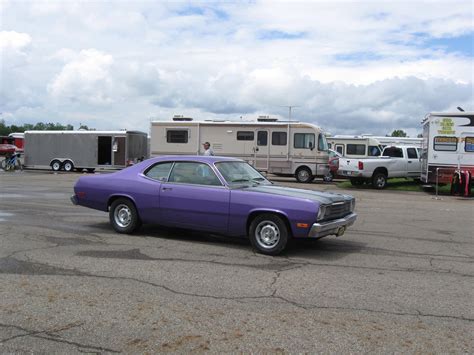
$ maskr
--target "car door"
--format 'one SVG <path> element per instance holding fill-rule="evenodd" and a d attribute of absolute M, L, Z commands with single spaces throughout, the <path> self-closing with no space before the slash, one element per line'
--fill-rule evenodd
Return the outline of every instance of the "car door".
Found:
<path fill-rule="evenodd" d="M 223 233 L 227 232 L 230 197 L 230 190 L 222 184 L 211 167 L 207 164 L 199 162 L 176 161 L 174 165 L 167 181 L 161 184 L 160 193 L 160 219 L 164 225 Z"/>
<path fill-rule="evenodd" d="M 419 178 L 421 173 L 421 162 L 416 148 L 407 148 L 407 176 L 411 177 L 415 177 Z"/>

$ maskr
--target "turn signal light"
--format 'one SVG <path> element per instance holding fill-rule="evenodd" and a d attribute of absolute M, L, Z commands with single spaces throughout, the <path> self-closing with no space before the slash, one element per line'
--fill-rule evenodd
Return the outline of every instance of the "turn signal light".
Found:
<path fill-rule="evenodd" d="M 359 170 L 363 170 L 364 168 L 363 162 L 361 161 L 359 161 L 358 164 L 358 168 Z"/>
<path fill-rule="evenodd" d="M 76 195 L 78 198 L 84 198 L 86 195 L 86 193 L 84 192 L 77 192 Z"/>
<path fill-rule="evenodd" d="M 308 228 L 309 226 L 309 224 L 305 223 L 297 223 L 297 227 L 300 228 Z"/>

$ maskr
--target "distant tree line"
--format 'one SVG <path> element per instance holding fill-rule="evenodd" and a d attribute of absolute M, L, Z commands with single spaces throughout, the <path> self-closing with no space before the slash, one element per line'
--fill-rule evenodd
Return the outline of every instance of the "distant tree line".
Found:
<path fill-rule="evenodd" d="M 29 130 L 74 130 L 73 126 L 69 124 L 63 125 L 59 123 L 47 123 L 39 122 L 35 124 L 31 124 L 27 123 L 19 126 L 15 125 L 6 125 L 5 120 L 0 120 L 0 136 L 6 136 L 11 133 L 19 132 L 23 132 Z M 90 130 L 86 125 L 80 124 L 79 129 Z"/>

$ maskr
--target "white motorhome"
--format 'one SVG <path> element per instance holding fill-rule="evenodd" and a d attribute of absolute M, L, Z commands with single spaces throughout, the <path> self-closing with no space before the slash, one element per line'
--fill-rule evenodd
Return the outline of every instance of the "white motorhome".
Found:
<path fill-rule="evenodd" d="M 450 183 L 455 170 L 467 170 L 471 172 L 471 176 L 474 175 L 474 112 L 456 112 L 452 113 L 429 113 L 422 122 L 423 127 L 422 164 L 421 180 L 426 183 L 435 184 L 438 179 L 438 183 Z"/>
<path fill-rule="evenodd" d="M 373 138 L 369 137 L 345 136 L 335 136 L 333 137 L 327 137 L 327 140 L 329 148 L 341 154 L 345 157 L 350 158 L 364 158 L 371 157 L 380 156 L 383 149 L 379 141 Z"/>
<path fill-rule="evenodd" d="M 375 139 L 379 142 L 382 147 L 391 146 L 401 146 L 405 145 L 414 146 L 417 148 L 421 148 L 422 146 L 422 138 L 404 137 L 379 136 L 376 136 L 367 134 L 363 134 L 362 137 Z"/>
<path fill-rule="evenodd" d="M 329 175 L 328 156 L 328 149 L 325 136 L 321 128 L 309 123 L 297 122 L 283 122 L 267 118 L 254 121 L 197 121 L 179 116 L 175 116 L 172 121 L 151 121 L 151 134 L 150 150 L 151 156 L 174 154 L 189 155 L 196 155 L 203 154 L 202 142 L 210 142 L 215 155 L 222 155 L 240 158 L 252 164 L 256 169 L 278 175 L 294 175 L 299 182 L 311 182 L 316 176 L 323 177 Z"/>

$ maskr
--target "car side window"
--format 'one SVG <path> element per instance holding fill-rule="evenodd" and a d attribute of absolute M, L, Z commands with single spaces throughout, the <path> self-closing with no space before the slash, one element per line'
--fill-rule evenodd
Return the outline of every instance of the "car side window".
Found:
<path fill-rule="evenodd" d="M 222 184 L 214 172 L 209 165 L 203 163 L 195 162 L 176 162 L 173 168 L 168 181 L 171 182 L 191 184 L 201 185 L 218 186 L 222 186 Z"/>
<path fill-rule="evenodd" d="M 407 148 L 407 154 L 409 159 L 417 159 L 418 157 L 417 152 L 415 148 Z"/>
<path fill-rule="evenodd" d="M 146 176 L 153 179 L 162 181 L 167 179 L 168 177 L 173 163 L 172 162 L 169 162 L 165 163 L 159 163 L 155 165 L 148 169 L 145 173 Z"/>

